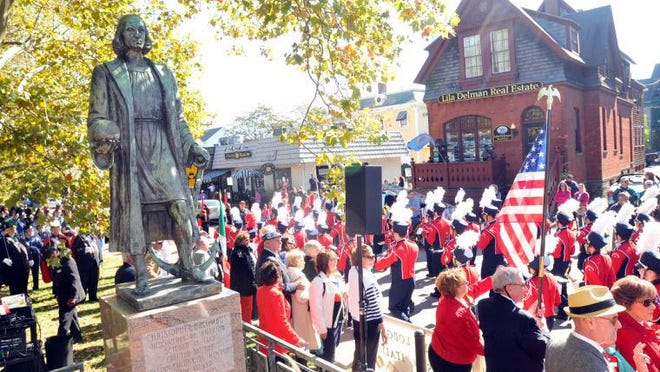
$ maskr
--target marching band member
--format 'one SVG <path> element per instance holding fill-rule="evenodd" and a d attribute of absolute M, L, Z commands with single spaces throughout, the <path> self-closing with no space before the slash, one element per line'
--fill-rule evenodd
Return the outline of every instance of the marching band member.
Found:
<path fill-rule="evenodd" d="M 381 271 L 391 266 L 391 283 L 389 297 L 389 310 L 392 316 L 405 321 L 410 322 L 410 316 L 414 306 L 411 298 L 415 285 L 415 281 L 414 277 L 415 271 L 414 267 L 418 254 L 418 246 L 412 241 L 407 238 L 408 231 L 411 221 L 412 211 L 406 207 L 408 201 L 404 189 L 403 194 L 400 194 L 396 202 L 392 205 L 391 212 L 393 224 L 393 234 L 396 241 L 395 245 L 384 256 L 377 260 L 374 266 L 375 269 Z"/>
<path fill-rule="evenodd" d="M 634 229 L 628 222 L 634 211 L 634 207 L 630 204 L 623 205 L 617 214 L 615 227 L 616 247 L 611 253 L 613 267 L 617 280 L 633 273 L 635 265 L 640 258 L 636 251 L 635 244 L 629 241 Z"/>
<path fill-rule="evenodd" d="M 491 186 L 485 189 L 479 204 L 483 210 L 482 214 L 482 218 L 486 225 L 482 230 L 479 240 L 476 246 L 483 251 L 483 258 L 481 268 L 481 277 L 485 278 L 494 274 L 498 266 L 505 265 L 505 260 L 503 255 L 496 243 L 499 232 L 495 223 L 495 219 L 500 208 L 493 204 L 493 201 L 496 200 L 496 192 Z"/>
<path fill-rule="evenodd" d="M 583 225 L 580 229 L 576 239 L 580 247 L 580 252 L 578 256 L 578 270 L 584 270 L 584 263 L 589 255 L 587 252 L 587 242 L 586 240 L 587 236 L 591 231 L 593 223 L 597 220 L 598 216 L 604 212 L 608 207 L 606 198 L 599 197 L 591 201 L 588 205 L 583 220 Z"/>
<path fill-rule="evenodd" d="M 555 234 L 557 238 L 557 244 L 553 253 L 554 262 L 552 272 L 554 275 L 566 278 L 571 265 L 571 257 L 575 251 L 576 237 L 571 227 L 574 220 L 573 214 L 579 207 L 579 202 L 571 198 L 559 206 L 556 217 L 557 221 L 557 230 Z"/>

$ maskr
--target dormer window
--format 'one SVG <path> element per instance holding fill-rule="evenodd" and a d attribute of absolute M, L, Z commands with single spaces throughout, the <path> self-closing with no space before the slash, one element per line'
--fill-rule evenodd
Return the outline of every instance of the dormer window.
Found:
<path fill-rule="evenodd" d="M 476 35 L 468 36 L 463 39 L 463 47 L 465 63 L 465 78 L 471 78 L 481 76 L 483 73 L 483 66 L 482 61 L 481 50 L 480 35 Z"/>
<path fill-rule="evenodd" d="M 407 111 L 403 110 L 404 111 L 400 111 L 397 115 L 396 120 L 401 128 L 404 128 L 408 126 L 407 115 Z"/>
<path fill-rule="evenodd" d="M 501 29 L 490 32 L 491 56 L 492 60 L 492 73 L 499 73 L 511 71 L 510 55 L 509 46 L 508 29 Z"/>
<path fill-rule="evenodd" d="M 569 44 L 570 50 L 578 54 L 580 53 L 579 36 L 579 34 L 577 30 L 571 27 L 569 29 Z"/>

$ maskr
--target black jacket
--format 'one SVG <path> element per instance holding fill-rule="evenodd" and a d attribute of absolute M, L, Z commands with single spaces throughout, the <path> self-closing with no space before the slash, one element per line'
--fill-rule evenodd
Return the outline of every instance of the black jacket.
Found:
<path fill-rule="evenodd" d="M 242 296 L 251 296 L 256 295 L 257 285 L 256 286 L 255 267 L 255 257 L 250 247 L 243 245 L 236 245 L 232 251 L 229 260 L 231 271 L 229 288 L 237 292 Z"/>
<path fill-rule="evenodd" d="M 28 275 L 29 275 L 28 248 L 18 241 L 16 237 L 13 238 L 3 234 L 0 238 L 0 276 L 2 276 L 2 280 L 12 288 L 16 286 L 23 288 L 23 286 L 27 287 Z M 1 261 L 6 258 L 8 258 L 13 262 L 10 267 Z"/>
<path fill-rule="evenodd" d="M 530 314 L 516 306 L 508 297 L 495 293 L 491 297 L 481 300 L 477 305 L 479 317 L 479 325 L 483 333 L 487 371 L 492 372 L 528 372 L 543 371 L 546 347 L 550 337 L 546 331 L 539 329 L 534 318 Z"/>
<path fill-rule="evenodd" d="M 60 267 L 51 267 L 51 270 L 53 278 L 53 293 L 57 298 L 59 303 L 64 303 L 70 299 L 75 299 L 76 303 L 78 303 L 84 300 L 86 295 L 82 286 L 77 266 L 75 260 L 70 257 L 60 257 Z"/>

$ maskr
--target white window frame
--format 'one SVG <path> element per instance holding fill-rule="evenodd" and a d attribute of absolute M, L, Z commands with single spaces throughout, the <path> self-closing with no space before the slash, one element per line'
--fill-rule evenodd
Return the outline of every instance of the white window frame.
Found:
<path fill-rule="evenodd" d="M 463 37 L 463 47 L 464 61 L 465 77 L 469 79 L 483 75 L 483 66 L 481 45 L 480 40 L 480 35 L 478 34 Z"/>
<path fill-rule="evenodd" d="M 503 73 L 511 71 L 511 60 L 509 44 L 509 37 L 508 28 L 495 30 L 490 32 L 491 60 L 491 63 L 492 74 Z"/>

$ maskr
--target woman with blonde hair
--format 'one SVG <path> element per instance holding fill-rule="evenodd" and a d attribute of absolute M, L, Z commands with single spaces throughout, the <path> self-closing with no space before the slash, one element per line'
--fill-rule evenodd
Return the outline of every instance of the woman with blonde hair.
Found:
<path fill-rule="evenodd" d="M 441 272 L 436 279 L 435 285 L 441 294 L 436 311 L 436 324 L 432 336 L 432 340 L 428 350 L 429 361 L 434 371 L 471 371 L 473 363 L 479 355 L 484 355 L 484 344 L 480 336 L 478 323 L 465 298 L 468 291 L 468 283 L 465 273 L 462 268 L 453 268 Z"/>
<path fill-rule="evenodd" d="M 292 326 L 296 333 L 302 337 L 307 342 L 309 350 L 312 351 L 320 349 L 320 343 L 318 334 L 314 330 L 309 309 L 309 293 L 310 283 L 302 272 L 304 265 L 304 253 L 298 249 L 294 249 L 287 254 L 286 261 L 287 270 L 292 281 L 299 281 L 303 288 L 298 288 L 292 297 L 291 305 L 292 321 L 291 319 Z"/>

